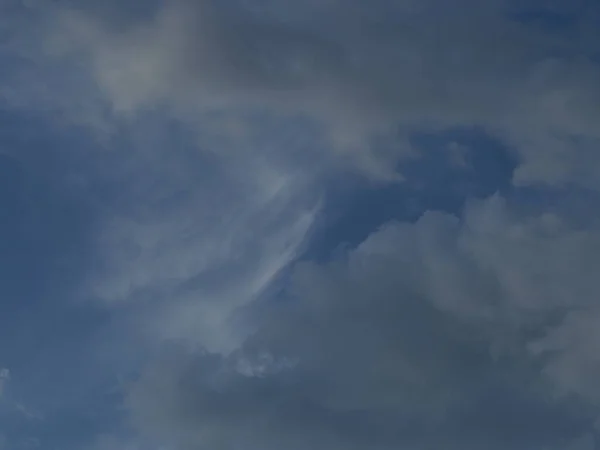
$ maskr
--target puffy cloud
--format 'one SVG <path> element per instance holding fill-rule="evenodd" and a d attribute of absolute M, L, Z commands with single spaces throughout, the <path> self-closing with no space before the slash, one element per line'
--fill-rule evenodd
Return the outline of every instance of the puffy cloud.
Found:
<path fill-rule="evenodd" d="M 589 327 L 571 321 L 569 311 L 593 311 L 597 289 L 599 229 L 578 229 L 557 217 L 519 215 L 498 196 L 470 206 L 462 217 L 430 212 L 414 223 L 389 223 L 344 256 L 327 263 L 302 263 L 295 268 L 291 285 L 281 300 L 267 308 L 255 332 L 235 351 L 226 356 L 182 347 L 168 347 L 164 356 L 145 370 L 129 391 L 127 404 L 135 424 L 143 433 L 182 448 L 324 448 L 498 448 L 537 449 L 558 448 L 593 448 L 593 438 L 582 433 L 592 432 L 597 413 L 582 388 L 597 387 L 593 357 L 595 316 L 588 316 Z M 573 330 L 557 349 L 557 360 L 539 357 L 539 350 L 550 347 L 565 327 Z M 555 396 L 562 391 L 583 396 Z"/>
<path fill-rule="evenodd" d="M 597 380 L 600 373 L 600 361 L 598 357 L 598 347 L 599 343 L 598 326 L 600 318 L 598 314 L 597 305 L 595 308 L 572 311 L 559 326 L 549 330 L 547 334 L 530 344 L 529 348 L 531 352 L 546 359 L 544 374 L 558 389 L 558 394 L 563 396 L 573 394 L 580 395 L 597 405 L 600 400 L 600 387 Z"/>

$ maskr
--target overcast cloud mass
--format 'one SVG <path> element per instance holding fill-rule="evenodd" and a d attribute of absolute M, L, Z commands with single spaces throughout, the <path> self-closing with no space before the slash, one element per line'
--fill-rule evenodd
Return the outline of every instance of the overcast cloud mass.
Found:
<path fill-rule="evenodd" d="M 0 0 L 0 450 L 600 450 L 600 4 L 594 0 L 119 0 Z"/>

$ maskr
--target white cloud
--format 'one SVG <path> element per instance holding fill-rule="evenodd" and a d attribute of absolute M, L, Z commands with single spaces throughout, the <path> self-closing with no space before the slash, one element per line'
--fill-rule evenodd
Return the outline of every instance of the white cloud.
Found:
<path fill-rule="evenodd" d="M 320 209 L 320 194 L 311 184 L 319 174 L 309 174 L 268 157 L 267 151 L 251 140 L 246 141 L 246 154 L 220 143 L 219 152 L 213 152 L 214 138 L 209 138 L 199 144 L 195 138 L 179 141 L 172 147 L 168 130 L 150 130 L 151 137 L 145 136 L 122 154 L 110 154 L 105 157 L 118 164 L 114 171 L 99 174 L 120 188 L 117 206 L 103 212 L 95 226 L 95 241 L 87 277 L 79 293 L 82 298 L 95 298 L 110 306 L 130 313 L 137 326 L 154 339 L 186 339 L 216 349 L 228 349 L 236 343 L 235 332 L 227 325 L 236 309 L 259 297 L 284 268 L 296 258 L 312 228 Z M 275 141 L 285 141 L 285 135 Z M 142 134 L 148 129 L 144 123 Z"/>
<path fill-rule="evenodd" d="M 16 403 L 15 406 L 16 411 L 23 415 L 26 419 L 36 421 L 44 420 L 44 415 L 39 411 L 26 406 L 21 403 Z"/>
<path fill-rule="evenodd" d="M 265 110 L 286 116 L 304 114 L 326 126 L 335 148 L 341 149 L 368 174 L 386 178 L 392 176 L 390 162 L 409 151 L 400 144 L 394 152 L 381 154 L 369 143 L 368 135 L 400 129 L 401 135 L 416 129 L 475 125 L 485 127 L 505 140 L 520 155 L 521 165 L 514 176 L 517 183 L 558 183 L 571 182 L 597 187 L 594 167 L 598 162 L 596 149 L 600 136 L 595 125 L 599 119 L 597 78 L 600 69 L 584 55 L 573 60 L 572 55 L 590 51 L 583 24 L 574 38 L 567 39 L 508 19 L 511 3 L 500 0 L 483 4 L 466 1 L 450 10 L 437 0 L 430 0 L 419 5 L 404 2 L 394 6 L 380 0 L 367 8 L 357 2 L 342 6 L 337 2 L 306 5 L 295 19 L 270 3 L 263 3 L 258 13 L 248 8 L 230 8 L 208 0 L 196 2 L 168 1 L 150 18 L 118 27 L 83 8 L 59 11 L 50 27 L 48 42 L 52 55 L 66 55 L 86 72 L 116 114 L 130 116 L 152 108 L 165 107 L 177 117 L 198 117 L 217 111 L 235 115 L 242 111 Z"/>
<path fill-rule="evenodd" d="M 235 309 L 255 298 L 297 254 L 314 220 L 316 202 L 304 201 L 319 192 L 321 177 L 349 161 L 371 176 L 386 179 L 395 177 L 394 160 L 411 152 L 406 141 L 412 130 L 480 125 L 503 139 L 520 157 L 515 183 L 574 183 L 597 188 L 598 96 L 598 67 L 584 58 L 568 59 L 587 45 L 582 33 L 569 41 L 507 19 L 509 2 L 464 2 L 451 9 L 438 0 L 393 3 L 378 1 L 367 7 L 358 2 L 311 2 L 292 11 L 272 2 L 228 6 L 212 1 L 166 1 L 137 17 L 128 16 L 119 2 L 99 9 L 90 5 L 45 7 L 35 4 L 22 13 L 37 25 L 30 35 L 10 27 L 11 45 L 5 52 L 28 55 L 27 83 L 9 86 L 4 101 L 51 110 L 104 129 L 106 122 L 120 132 L 112 145 L 124 136 L 128 144 L 118 162 L 134 170 L 114 169 L 119 184 L 129 178 L 123 193 L 123 211 L 110 211 L 98 228 L 97 269 L 91 273 L 85 291 L 116 306 L 137 298 L 153 304 L 139 319 L 162 337 L 190 339 L 225 347 L 232 345 L 223 325 Z M 544 291 L 536 291 L 525 281 L 535 256 L 523 255 L 521 267 L 503 260 L 505 251 L 524 251 L 507 236 L 497 237 L 506 241 L 506 249 L 471 248 L 471 259 L 483 258 L 492 270 L 502 270 L 502 283 L 515 303 L 528 303 L 533 310 L 543 302 L 559 303 L 565 294 L 556 274 L 578 272 L 579 260 L 567 265 L 557 260 L 547 269 L 549 280 Z M 181 145 L 169 130 L 156 131 L 173 119 L 188 134 L 194 157 L 175 156 Z M 449 263 L 434 262 L 436 270 L 472 290 L 483 289 Z M 398 129 L 401 142 L 385 150 L 369 141 L 372 135 Z M 298 145 L 299 134 L 314 134 L 314 128 L 324 128 L 332 146 L 311 138 Z M 536 258 L 563 251 L 535 238 Z M 586 236 L 559 236 L 556 245 L 577 246 Z M 542 225 L 523 225 L 526 238 Z M 47 94 L 33 93 L 28 86 L 43 86 Z M 299 124 L 304 116 L 312 120 L 314 127 Z M 282 124 L 297 130 L 286 137 Z M 460 299 L 450 296 L 442 301 L 456 304 Z M 68 73 L 69 83 L 57 84 Z M 256 137 L 268 133 L 267 143 Z M 432 283 L 428 290 L 444 289 Z M 203 328 L 196 324 L 204 316 Z"/>
<path fill-rule="evenodd" d="M 10 373 L 9 369 L 5 368 L 1 368 L 3 369 L 0 369 L 0 397 L 1 397 L 10 379 Z"/>
<path fill-rule="evenodd" d="M 442 1 L 308 2 L 284 8 L 277 1 L 229 8 L 224 1 L 166 1 L 141 18 L 124 17 L 121 4 L 42 7 L 39 3 L 23 10 L 26 26 L 0 25 L 12 39 L 0 51 L 17 59 L 0 92 L 3 104 L 42 112 L 102 132 L 112 152 L 98 156 L 100 177 L 120 194 L 110 207 L 103 204 L 95 224 L 89 275 L 78 294 L 100 300 L 125 322 L 152 342 L 181 341 L 203 351 L 174 350 L 145 370 L 128 394 L 127 406 L 144 439 L 168 442 L 178 448 L 265 449 L 525 448 L 590 447 L 591 439 L 577 440 L 592 419 L 572 407 L 573 396 L 582 402 L 598 402 L 597 305 L 600 233 L 592 224 L 579 228 L 566 217 L 518 214 L 499 196 L 469 206 L 461 217 L 428 211 L 417 223 L 389 223 L 339 260 L 324 264 L 306 263 L 294 268 L 293 286 L 285 290 L 283 300 L 247 327 L 257 330 L 251 335 L 238 323 L 300 253 L 319 215 L 322 180 L 349 165 L 376 179 L 395 179 L 395 161 L 411 153 L 407 140 L 413 131 L 475 125 L 498 137 L 520 158 L 514 183 L 598 187 L 599 67 L 586 56 L 596 48 L 580 27 L 569 40 L 507 19 L 508 2 Z M 137 441 L 106 438 L 99 447 L 138 448 Z M 372 137 L 397 133 L 392 146 L 374 144 Z M 552 392 L 570 394 L 547 400 L 548 384 Z M 0 393 L 8 379 L 8 371 L 0 377 Z"/>
<path fill-rule="evenodd" d="M 600 373 L 600 359 L 597 354 L 600 347 L 600 335 L 598 331 L 600 320 L 597 305 L 595 307 L 572 311 L 561 324 L 551 329 L 542 337 L 530 344 L 529 348 L 532 353 L 546 359 L 544 374 L 557 389 L 557 395 L 580 395 L 588 401 L 597 404 L 600 400 L 600 385 L 598 381 Z"/>
<path fill-rule="evenodd" d="M 207 446 L 228 449 L 244 444 L 247 448 L 354 448 L 358 449 L 427 448 L 549 448 L 589 445 L 589 437 L 576 440 L 583 432 L 593 430 L 594 417 L 577 408 L 578 401 L 589 401 L 581 389 L 583 377 L 597 388 L 594 368 L 573 364 L 570 355 L 580 355 L 581 342 L 559 348 L 566 367 L 577 372 L 577 378 L 555 376 L 553 385 L 545 385 L 546 372 L 553 372 L 553 363 L 531 352 L 539 336 L 568 324 L 555 318 L 566 310 L 594 308 L 597 281 L 600 229 L 578 229 L 556 217 L 519 215 L 497 196 L 470 206 L 461 218 L 430 211 L 414 224 L 391 222 L 342 258 L 325 264 L 303 263 L 295 268 L 293 283 L 282 301 L 263 314 L 256 333 L 249 337 L 239 350 L 225 356 L 170 347 L 158 361 L 146 369 L 128 394 L 128 407 L 141 433 L 188 448 Z M 595 316 L 587 315 L 590 327 L 575 326 L 588 349 L 577 361 L 593 361 Z M 564 390 L 583 395 L 578 399 L 551 395 Z M 261 367 L 260 372 L 239 369 L 249 366 Z"/>

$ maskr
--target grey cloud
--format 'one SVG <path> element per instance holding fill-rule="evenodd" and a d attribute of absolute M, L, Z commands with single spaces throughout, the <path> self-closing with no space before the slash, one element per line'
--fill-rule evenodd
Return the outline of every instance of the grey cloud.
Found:
<path fill-rule="evenodd" d="M 414 224 L 390 223 L 342 258 L 325 264 L 305 263 L 296 266 L 292 284 L 281 301 L 270 306 L 253 335 L 238 350 L 226 356 L 175 347 L 145 371 L 129 392 L 127 406 L 141 432 L 186 448 L 301 448 L 463 448 L 534 449 L 591 448 L 597 411 L 584 391 L 586 379 L 597 388 L 589 356 L 579 340 L 592 337 L 596 316 L 588 316 L 590 327 L 578 327 L 574 338 L 557 348 L 558 360 L 539 355 L 563 328 L 571 329 L 568 311 L 593 309 L 598 267 L 598 229 L 576 230 L 554 218 L 517 215 L 500 197 L 472 205 L 461 218 L 429 212 Z M 586 261 L 576 270 L 566 270 L 573 261 Z M 590 352 L 597 347 L 592 339 L 588 344 Z M 576 255 L 572 261 L 562 260 L 568 254 Z M 590 259 L 582 257 L 589 249 Z"/>
<path fill-rule="evenodd" d="M 4 368 L 0 369 L 0 398 L 4 392 L 6 386 L 10 379 L 10 373 L 9 369 Z"/>
<path fill-rule="evenodd" d="M 373 2 L 367 6 L 357 2 L 310 2 L 293 10 L 268 2 L 255 3 L 199 1 L 168 1 L 145 19 L 113 26 L 115 13 L 101 15 L 86 7 L 66 9 L 50 15 L 47 41 L 51 55 L 62 55 L 90 77 L 98 98 L 104 98 L 118 114 L 130 115 L 162 104 L 178 117 L 198 122 L 207 112 L 224 111 L 228 114 L 260 110 L 287 116 L 304 114 L 325 125 L 335 148 L 372 176 L 391 178 L 390 163 L 410 150 L 400 143 L 392 152 L 381 152 L 370 140 L 370 135 L 400 131 L 400 135 L 421 128 L 442 129 L 461 125 L 485 127 L 514 147 L 522 162 L 515 175 L 515 183 L 574 183 L 597 188 L 593 167 L 597 163 L 598 79 L 599 69 L 591 58 L 595 51 L 586 23 L 589 18 L 576 16 L 581 25 L 567 36 L 511 19 L 511 13 L 519 10 L 512 1 L 464 2 L 451 7 L 437 0 L 422 2 Z"/>
<path fill-rule="evenodd" d="M 141 170 L 112 176 L 116 179 L 130 178 L 119 193 L 125 209 L 117 208 L 98 221 L 93 262 L 79 294 L 87 298 L 91 297 L 115 308 L 131 309 L 132 320 L 142 329 L 149 330 L 152 337 L 197 340 L 213 349 L 231 346 L 234 332 L 227 324 L 233 312 L 261 294 L 302 248 L 319 211 L 318 194 L 306 187 L 305 179 L 267 162 L 241 155 L 222 155 L 214 159 L 206 152 L 198 151 L 196 158 L 167 149 L 159 148 L 148 152 L 150 159 L 168 160 L 173 166 L 166 170 L 159 164 L 158 168 L 146 160 L 147 155 L 134 154 L 132 166 Z"/>
<path fill-rule="evenodd" d="M 98 297 L 126 316 L 127 334 L 147 334 L 153 344 L 172 339 L 184 342 L 148 367 L 127 393 L 126 406 L 143 441 L 107 437 L 99 447 L 145 448 L 145 440 L 183 448 L 397 449 L 459 448 L 586 449 L 594 446 L 598 394 L 597 309 L 600 234 L 593 224 L 578 225 L 561 216 L 518 213 L 499 196 L 469 206 L 460 217 L 428 211 L 417 223 L 389 223 L 338 260 L 323 264 L 303 263 L 294 268 L 292 286 L 262 314 L 250 316 L 264 292 L 300 253 L 317 217 L 322 176 L 338 170 L 340 159 L 377 178 L 394 178 L 396 159 L 411 153 L 404 141 L 413 132 L 476 125 L 497 136 L 520 157 L 514 183 L 574 184 L 598 189 L 598 66 L 589 56 L 597 49 L 588 23 L 575 28 L 568 38 L 508 18 L 514 2 L 464 0 L 459 2 L 307 2 L 287 10 L 280 2 L 167 1 L 138 14 L 122 13 L 122 2 L 96 7 L 83 4 L 29 7 L 27 15 L 40 13 L 34 27 L 1 26 L 19 38 L 1 50 L 22 57 L 0 92 L 4 103 L 43 111 L 100 129 L 113 151 L 104 160 L 120 198 L 96 223 L 93 265 L 79 295 Z M 390 148 L 381 148 L 370 138 L 387 132 L 400 136 Z M 323 128 L 330 143 L 313 136 L 298 144 L 296 136 Z M 281 123 L 301 131 L 290 138 Z M 184 351 L 189 344 L 209 350 Z"/>
<path fill-rule="evenodd" d="M 574 394 L 582 396 L 594 404 L 600 403 L 600 387 L 597 382 L 600 374 L 600 360 L 598 356 L 598 347 L 600 343 L 598 329 L 599 317 L 597 307 L 589 309 L 577 310 L 570 313 L 560 326 L 549 330 L 547 334 L 529 345 L 531 352 L 545 359 L 544 375 L 558 388 L 558 395 L 565 396 Z"/>

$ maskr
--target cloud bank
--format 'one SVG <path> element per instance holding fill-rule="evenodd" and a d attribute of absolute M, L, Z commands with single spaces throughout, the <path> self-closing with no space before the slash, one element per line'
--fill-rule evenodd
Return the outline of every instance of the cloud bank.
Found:
<path fill-rule="evenodd" d="M 71 136 L 65 148 L 49 149 L 61 166 L 55 178 L 93 211 L 85 235 L 86 256 L 59 307 L 91 310 L 90 331 L 71 336 L 90 377 L 86 401 L 102 403 L 109 394 L 95 391 L 118 378 L 115 418 L 92 421 L 97 428 L 64 448 L 123 449 L 415 449 L 488 449 L 591 450 L 597 447 L 600 407 L 597 294 L 600 265 L 600 228 L 597 220 L 600 104 L 597 27 L 600 10 L 590 2 L 576 1 L 573 6 L 503 0 L 477 1 L 308 1 L 304 2 L 179 0 L 159 2 L 4 2 L 0 4 L 12 19 L 0 22 L 3 40 L 0 55 L 10 68 L 0 74 L 2 109 L 48 124 L 52 136 Z M 387 199 L 391 210 L 397 202 L 409 210 L 415 192 L 445 189 L 443 173 L 465 173 L 460 208 L 451 212 L 421 204 L 417 219 L 376 222 L 360 242 L 344 243 L 334 231 L 327 247 L 339 249 L 321 260 L 311 260 L 312 237 L 326 224 L 337 199 L 331 186 L 406 186 L 401 196 Z M 494 195 L 482 197 L 467 174 L 478 161 L 491 160 L 499 152 L 516 167 Z M 439 158 L 428 155 L 422 143 L 432 136 L 439 141 Z M 79 415 L 78 408 L 64 399 L 70 420 Z M 373 213 L 368 204 L 353 217 Z M 424 170 L 409 162 L 428 160 Z"/>
<path fill-rule="evenodd" d="M 264 315 L 256 331 L 239 350 L 227 356 L 175 348 L 170 350 L 133 385 L 127 402 L 140 429 L 183 448 L 340 448 L 536 448 L 570 448 L 571 442 L 584 442 L 583 448 L 595 448 L 585 433 L 594 428 L 597 375 L 593 326 L 595 322 L 599 237 L 598 230 L 574 230 L 554 216 L 519 217 L 497 196 L 471 206 L 461 218 L 439 213 L 427 213 L 414 224 L 390 223 L 340 258 L 325 264 L 308 263 L 297 266 L 286 299 Z"/>
<path fill-rule="evenodd" d="M 77 64 L 97 91 L 97 98 L 89 95 L 83 101 L 105 100 L 110 111 L 127 117 L 152 108 L 165 107 L 186 118 L 219 112 L 240 120 L 239 115 L 258 110 L 285 116 L 306 116 L 325 126 L 327 138 L 350 162 L 374 177 L 394 178 L 393 162 L 411 151 L 399 140 L 390 150 L 372 142 L 377 135 L 405 135 L 416 128 L 439 130 L 464 124 L 482 126 L 512 146 L 522 162 L 513 179 L 517 183 L 577 184 L 597 188 L 595 175 L 589 168 L 596 164 L 598 107 L 597 66 L 594 61 L 593 7 L 554 8 L 550 5 L 523 4 L 519 7 L 508 1 L 475 2 L 464 0 L 452 7 L 436 0 L 418 3 L 377 1 L 367 6 L 360 3 L 311 2 L 295 7 L 267 2 L 178 1 L 162 3 L 139 17 L 120 13 L 126 9 L 110 3 L 100 10 L 82 5 L 50 11 L 45 53 L 71 64 Z M 527 19 L 527 11 L 539 12 L 543 24 L 544 15 L 576 14 L 577 21 L 565 29 L 551 30 Z M 88 108 L 79 97 L 73 99 L 75 111 Z"/>

